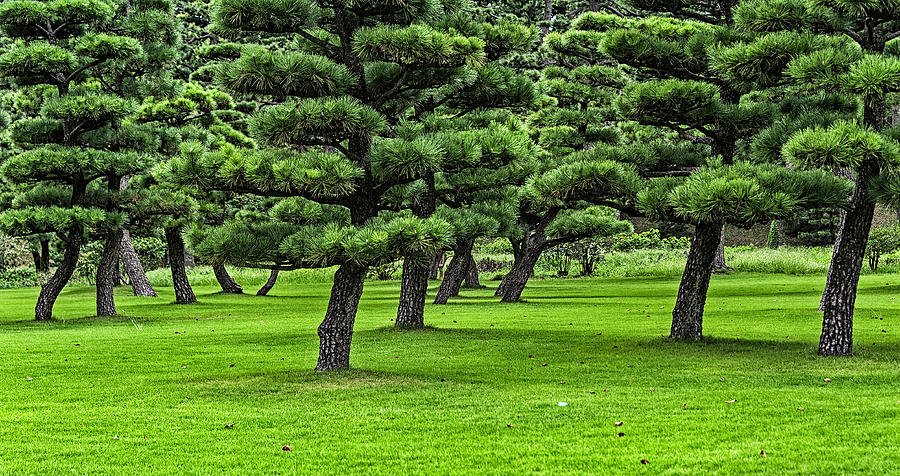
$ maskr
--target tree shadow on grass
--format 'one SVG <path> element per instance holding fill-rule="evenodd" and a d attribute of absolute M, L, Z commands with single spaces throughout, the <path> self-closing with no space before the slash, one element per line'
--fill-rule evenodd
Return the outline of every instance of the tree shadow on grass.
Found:
<path fill-rule="evenodd" d="M 260 397 L 279 394 L 302 394 L 319 391 L 329 392 L 390 386 L 403 387 L 418 387 L 427 382 L 434 381 L 409 374 L 398 372 L 379 371 L 363 369 L 351 369 L 321 372 L 310 369 L 296 369 L 287 371 L 267 372 L 248 372 L 225 378 L 198 378 L 186 380 L 201 393 L 205 393 L 219 397 L 229 394 L 244 397 Z"/>

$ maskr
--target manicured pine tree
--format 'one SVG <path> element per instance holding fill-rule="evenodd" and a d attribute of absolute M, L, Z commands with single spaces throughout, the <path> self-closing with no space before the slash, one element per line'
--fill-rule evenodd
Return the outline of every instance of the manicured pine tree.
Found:
<path fill-rule="evenodd" d="M 175 22 L 165 4 L 137 2 L 121 5 L 95 0 L 74 3 L 59 0 L 50 2 L 6 1 L 0 4 L 0 22 L 6 34 L 18 41 L 0 57 L 0 76 L 13 79 L 20 86 L 46 84 L 56 87 L 56 94 L 43 102 L 39 115 L 21 119 L 12 125 L 12 136 L 22 150 L 3 165 L 3 176 L 10 182 L 30 185 L 22 188 L 15 209 L 7 210 L 0 218 L 4 231 L 20 235 L 54 232 L 64 241 L 63 258 L 54 274 L 42 288 L 36 307 L 36 319 L 51 319 L 54 302 L 74 271 L 87 229 L 96 226 L 104 238 L 104 247 L 97 273 L 97 312 L 101 315 L 116 314 L 112 292 L 124 219 L 118 197 L 121 178 L 148 168 L 153 159 L 146 151 L 153 149 L 154 137 L 146 131 L 124 121 L 134 108 L 130 100 L 145 81 L 145 76 L 159 74 L 161 65 L 172 58 L 168 45 L 173 38 Z"/>
<path fill-rule="evenodd" d="M 891 114 L 887 106 L 890 95 L 900 92 L 900 62 L 887 46 L 891 41 L 900 46 L 900 4 L 890 1 L 849 2 L 832 0 L 814 0 L 791 2 L 780 0 L 753 0 L 742 4 L 736 11 L 736 22 L 744 29 L 764 34 L 754 42 L 730 52 L 731 75 L 749 74 L 753 77 L 785 77 L 793 84 L 855 99 L 862 106 L 850 121 L 819 124 L 795 134 L 786 142 L 783 152 L 785 160 L 796 166 L 830 167 L 842 174 L 849 173 L 856 184 L 852 198 L 845 207 L 820 308 L 824 313 L 823 328 L 818 351 L 822 355 L 852 355 L 852 321 L 858 281 L 878 195 L 889 201 L 890 182 L 897 169 L 897 142 L 886 129 Z M 800 38 L 816 45 L 803 50 L 779 51 L 784 38 Z M 779 54 L 785 59 L 773 63 L 770 58 Z"/>
<path fill-rule="evenodd" d="M 409 254 L 430 253 L 444 247 L 452 235 L 449 224 L 439 219 L 419 219 L 404 211 L 388 210 L 387 195 L 397 188 L 421 178 L 425 172 L 438 170 L 446 156 L 440 143 L 429 137 L 411 139 L 400 136 L 403 119 L 414 119 L 415 98 L 423 91 L 452 84 L 451 78 L 463 67 L 484 61 L 485 41 L 432 26 L 455 7 L 431 1 L 326 4 L 300 1 L 268 0 L 260 2 L 225 0 L 217 2 L 214 17 L 218 34 L 236 37 L 246 33 L 284 34 L 293 38 L 298 49 L 247 47 L 239 59 L 223 65 L 216 75 L 222 85 L 233 91 L 265 98 L 275 104 L 264 108 L 251 120 L 251 132 L 262 148 L 256 151 L 208 152 L 186 143 L 184 155 L 169 165 L 188 183 L 268 196 L 303 197 L 324 206 L 335 206 L 345 211 L 339 220 L 292 229 L 290 224 L 266 224 L 269 231 L 282 227 L 290 235 L 227 233 L 232 230 L 252 231 L 260 226 L 229 222 L 221 228 L 225 233 L 213 233 L 196 247 L 202 256 L 246 266 L 283 269 L 338 266 L 325 319 L 319 327 L 320 346 L 317 370 L 348 368 L 353 325 L 368 267 Z M 290 259 L 285 265 L 272 264 L 278 256 Z"/>

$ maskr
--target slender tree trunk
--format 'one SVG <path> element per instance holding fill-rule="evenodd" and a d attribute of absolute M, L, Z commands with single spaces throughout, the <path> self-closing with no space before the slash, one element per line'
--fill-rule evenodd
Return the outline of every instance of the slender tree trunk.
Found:
<path fill-rule="evenodd" d="M 876 175 L 877 169 L 873 166 L 869 166 L 859 171 L 854 192 L 849 207 L 843 217 L 839 236 L 835 246 L 829 272 L 829 278 L 821 302 L 821 308 L 824 313 L 822 332 L 818 351 L 821 356 L 848 356 L 853 354 L 852 328 L 854 308 L 858 283 L 875 209 L 875 203 L 868 195 L 869 181 Z"/>
<path fill-rule="evenodd" d="M 196 298 L 187 277 L 185 262 L 185 255 L 184 242 L 181 233 L 181 227 L 165 228 L 165 234 L 167 245 L 167 250 L 169 265 L 172 273 L 174 289 L 176 297 L 176 303 L 181 304 L 187 304 L 197 302 Z"/>
<path fill-rule="evenodd" d="M 212 267 L 214 274 L 223 292 L 230 294 L 242 294 L 243 290 L 241 286 L 237 284 L 233 278 L 229 274 L 223 264 L 214 264 Z"/>
<path fill-rule="evenodd" d="M 50 263 L 50 239 L 43 238 L 39 240 L 40 250 L 33 249 L 31 252 L 34 262 L 36 273 L 45 272 L 49 271 Z"/>
<path fill-rule="evenodd" d="M 270 271 L 268 279 L 264 285 L 257 291 L 257 296 L 266 296 L 271 289 L 272 289 L 275 284 L 280 270 L 274 269 Z"/>
<path fill-rule="evenodd" d="M 31 254 L 32 254 L 35 271 L 39 273 L 42 272 L 42 258 L 40 252 L 36 250 L 31 250 Z"/>
<path fill-rule="evenodd" d="M 725 227 L 723 226 L 720 232 L 715 261 L 714 268 L 717 271 L 721 271 L 734 270 L 727 265 L 725 254 Z"/>
<path fill-rule="evenodd" d="M 446 253 L 442 251 L 433 255 L 431 261 L 430 260 L 428 279 L 433 280 L 438 279 L 443 277 L 443 267 Z"/>
<path fill-rule="evenodd" d="M 424 328 L 424 310 L 427 292 L 429 266 L 414 257 L 405 257 L 403 263 L 401 290 L 395 326 L 403 328 Z"/>
<path fill-rule="evenodd" d="M 453 256 L 448 266 L 443 279 L 437 293 L 434 304 L 447 304 L 450 297 L 457 296 L 462 283 L 466 276 L 466 272 L 474 243 L 474 239 L 466 239 L 458 241 L 455 247 Z"/>
<path fill-rule="evenodd" d="M 522 259 L 515 261 L 510 271 L 503 279 L 496 293 L 502 297 L 501 302 L 518 302 L 525 288 L 529 279 L 534 273 L 534 269 L 539 258 L 544 250 L 543 241 L 529 246 Z"/>
<path fill-rule="evenodd" d="M 721 224 L 698 224 L 695 229 L 680 285 L 676 302 L 673 311 L 673 317 L 670 334 L 670 338 L 680 340 L 698 340 L 702 338 L 702 320 L 707 292 L 714 266 L 717 249 L 721 234 Z"/>
<path fill-rule="evenodd" d="M 469 256 L 469 260 L 465 279 L 464 286 L 468 288 L 481 288 L 479 277 L 478 265 L 471 253 Z"/>
<path fill-rule="evenodd" d="M 35 315 L 35 320 L 48 320 L 52 318 L 53 305 L 61 292 L 72 276 L 76 268 L 83 242 L 83 228 L 78 225 L 69 229 L 66 238 L 63 258 L 52 277 L 43 285 L 36 304 Z"/>
<path fill-rule="evenodd" d="M 123 230 L 121 245 L 121 254 L 125 269 L 135 296 L 150 297 L 158 297 L 148 278 L 137 254 L 135 250 L 128 230 Z"/>
<path fill-rule="evenodd" d="M 96 279 L 96 310 L 98 316 L 113 316 L 117 314 L 114 299 L 114 290 L 117 279 L 117 275 L 119 258 L 119 252 L 123 235 L 123 231 L 120 229 L 112 231 L 108 231 L 104 240 L 100 261 L 98 265 Z"/>
<path fill-rule="evenodd" d="M 316 371 L 326 371 L 350 368 L 350 353 L 354 322 L 359 301 L 363 291 L 367 267 L 354 264 L 346 263 L 339 267 L 335 275 L 328 307 L 323 321 L 318 328 L 318 333 L 320 340 L 319 354 Z"/>

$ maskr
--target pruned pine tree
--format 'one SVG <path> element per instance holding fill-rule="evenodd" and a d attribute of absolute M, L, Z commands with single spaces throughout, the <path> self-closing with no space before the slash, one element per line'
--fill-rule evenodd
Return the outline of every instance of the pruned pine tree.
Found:
<path fill-rule="evenodd" d="M 830 0 L 809 0 L 790 2 L 783 0 L 751 0 L 734 10 L 738 26 L 759 35 L 754 41 L 728 50 L 722 70 L 726 73 L 759 81 L 775 78 L 826 99 L 815 109 L 825 120 L 800 125 L 807 127 L 785 140 L 778 140 L 784 133 L 764 137 L 767 150 L 782 142 L 784 159 L 795 166 L 830 167 L 837 173 L 853 179 L 856 184 L 852 198 L 845 207 L 820 308 L 824 313 L 819 350 L 820 355 L 852 355 L 852 320 L 858 281 L 877 200 L 881 198 L 890 203 L 890 185 L 898 167 L 896 135 L 888 127 L 891 116 L 887 103 L 900 92 L 900 39 L 900 3 L 888 0 L 853 2 Z M 896 45 L 892 54 L 890 44 Z"/>
<path fill-rule="evenodd" d="M 843 205 L 851 188 L 848 182 L 822 170 L 796 171 L 779 165 L 739 162 L 732 165 L 713 165 L 696 172 L 686 178 L 668 178 L 652 180 L 638 195 L 638 208 L 651 218 L 669 221 L 681 221 L 693 224 L 695 229 L 674 308 L 670 337 L 679 340 L 698 340 L 702 338 L 702 320 L 706 296 L 713 268 L 719 233 L 723 224 L 728 223 L 739 227 L 748 228 L 756 224 L 789 217 L 805 209 Z"/>
<path fill-rule="evenodd" d="M 35 2 L 13 0 L 0 3 L 0 22 L 5 34 L 18 40 L 0 58 L 0 75 L 23 87 L 42 84 L 54 86 L 57 91 L 43 102 L 39 114 L 16 121 L 11 127 L 12 136 L 22 151 L 3 164 L 3 174 L 7 181 L 23 185 L 14 207 L 0 217 L 4 231 L 18 236 L 54 232 L 64 241 L 63 258 L 50 280 L 43 286 L 36 307 L 36 319 L 51 319 L 53 304 L 74 271 L 86 233 L 93 228 L 103 237 L 104 245 L 97 277 L 97 312 L 101 315 L 116 314 L 113 295 L 120 243 L 126 217 L 120 206 L 119 189 L 122 177 L 146 170 L 154 161 L 155 135 L 125 120 L 135 109 L 133 99 L 144 86 L 153 82 L 175 55 L 170 46 L 177 41 L 176 23 L 167 2 L 134 2 L 119 4 L 100 0 Z"/>
<path fill-rule="evenodd" d="M 536 29 L 507 21 L 488 22 L 467 12 L 445 16 L 438 24 L 442 28 L 485 40 L 485 57 L 483 63 L 460 68 L 446 86 L 421 92 L 416 100 L 415 114 L 421 121 L 420 130 L 412 130 L 411 137 L 424 134 L 440 141 L 446 153 L 439 170 L 426 172 L 422 178 L 407 188 L 405 199 L 418 218 L 431 217 L 440 205 L 460 210 L 473 204 L 474 197 L 487 191 L 496 191 L 508 184 L 511 176 L 521 175 L 533 147 L 521 123 L 510 116 L 508 112 L 534 106 L 536 95 L 532 81 L 517 71 L 501 64 L 509 55 L 529 50 L 536 37 Z M 471 250 L 476 238 L 496 231 L 499 225 L 483 226 L 497 217 L 472 218 L 483 214 L 485 209 L 462 215 L 446 214 L 445 219 L 466 218 L 454 224 L 458 241 L 452 245 L 454 253 L 434 302 L 440 304 L 458 293 L 462 280 L 467 276 L 477 282 L 477 271 Z M 403 273 L 396 325 L 405 328 L 420 328 L 424 326 L 424 309 L 431 256 L 405 256 L 403 266 Z M 499 199 L 482 196 L 478 198 L 481 205 L 491 203 L 500 208 L 492 215 L 503 214 Z"/>
<path fill-rule="evenodd" d="M 451 225 L 441 219 L 419 219 L 406 210 L 394 210 L 387 196 L 396 187 L 416 181 L 426 173 L 439 170 L 447 152 L 434 137 L 400 137 L 404 122 L 415 121 L 415 105 L 421 92 L 445 86 L 467 66 L 484 62 L 486 41 L 440 27 L 440 21 L 458 7 L 431 0 L 334 3 L 323 2 L 270 0 L 253 2 L 222 0 L 215 5 L 215 28 L 220 35 L 234 38 L 246 34 L 282 35 L 297 40 L 282 48 L 246 47 L 239 59 L 222 65 L 217 72 L 218 81 L 229 90 L 263 98 L 269 103 L 251 120 L 251 134 L 260 144 L 260 150 L 205 151 L 186 144 L 185 153 L 168 167 L 186 183 L 205 188 L 311 200 L 323 208 L 339 208 L 340 218 L 323 224 L 270 222 L 263 225 L 229 222 L 196 246 L 201 257 L 246 266 L 274 269 L 338 266 L 325 318 L 317 330 L 320 338 L 318 370 L 342 369 L 350 366 L 350 348 L 356 311 L 368 267 L 413 254 L 429 254 L 444 247 L 452 237 Z"/>

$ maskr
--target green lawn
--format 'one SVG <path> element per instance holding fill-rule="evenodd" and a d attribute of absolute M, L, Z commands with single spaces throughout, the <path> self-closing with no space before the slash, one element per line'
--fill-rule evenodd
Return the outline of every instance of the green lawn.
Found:
<path fill-rule="evenodd" d="M 129 297 L 127 288 L 118 289 L 119 319 L 84 318 L 94 310 L 92 288 L 71 288 L 62 295 L 55 312 L 63 321 L 30 323 L 36 289 L 0 291 L 0 474 L 186 473 L 205 474 L 356 474 L 701 473 L 900 474 L 900 308 L 900 275 L 863 275 L 855 325 L 857 357 L 826 360 L 815 355 L 821 316 L 815 310 L 824 280 L 822 276 L 746 275 L 714 276 L 705 321 L 706 342 L 686 345 L 665 340 L 678 279 L 610 279 L 533 281 L 519 304 L 498 304 L 489 290 L 465 291 L 447 307 L 428 306 L 425 319 L 435 328 L 415 333 L 391 330 L 399 284 L 395 282 L 368 282 L 357 321 L 352 362 L 357 370 L 330 375 L 313 374 L 318 342 L 315 331 L 326 304 L 329 283 L 279 284 L 270 298 L 219 295 L 213 287 L 197 287 L 200 305 L 176 306 L 169 288 L 157 299 Z"/>

